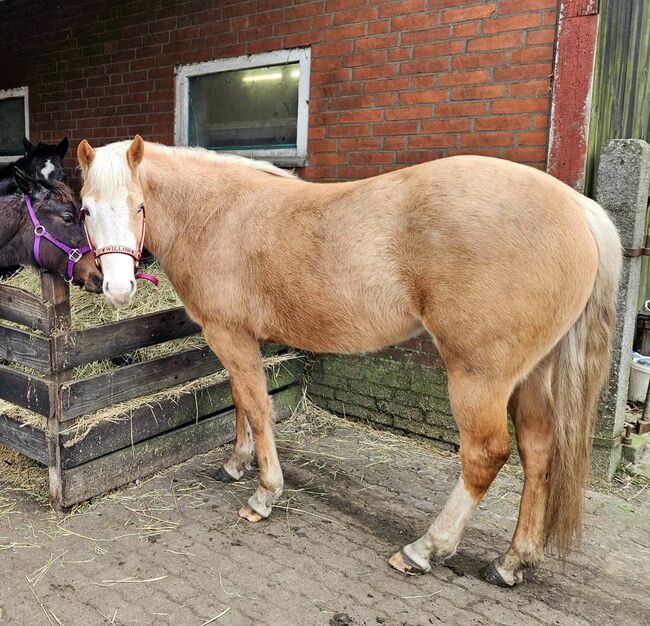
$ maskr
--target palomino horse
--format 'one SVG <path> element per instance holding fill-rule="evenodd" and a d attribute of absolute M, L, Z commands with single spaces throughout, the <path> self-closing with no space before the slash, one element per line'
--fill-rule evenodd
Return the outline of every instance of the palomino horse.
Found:
<path fill-rule="evenodd" d="M 7 164 L 0 168 L 0 195 L 12 194 L 16 189 L 16 185 L 13 179 L 13 173 L 15 166 L 28 174 L 40 184 L 49 184 L 55 181 L 65 182 L 67 177 L 63 165 L 63 161 L 68 149 L 68 140 L 65 136 L 58 144 L 54 145 L 39 143 L 35 146 L 27 138 L 23 139 L 25 154 L 14 162 Z"/>
<path fill-rule="evenodd" d="M 428 330 L 447 366 L 451 404 L 461 436 L 461 475 L 448 501 L 425 535 L 392 556 L 391 565 L 406 573 L 428 572 L 431 559 L 443 559 L 454 553 L 467 522 L 510 452 L 506 415 L 511 403 L 525 476 L 519 520 L 510 549 L 487 567 L 489 581 L 510 586 L 522 581 L 522 568 L 539 563 L 548 541 L 565 553 L 580 534 L 583 493 L 588 474 L 592 415 L 609 363 L 609 348 L 621 254 L 619 235 L 601 207 L 543 172 L 502 160 L 470 156 L 443 159 L 355 182 L 320 184 L 303 181 L 267 163 L 190 148 L 173 148 L 145 142 L 138 136 L 131 142 L 118 142 L 95 150 L 84 140 L 77 150 L 84 178 L 82 197 L 88 232 L 101 257 L 106 297 L 117 306 L 129 304 L 135 292 L 134 269 L 146 205 L 146 245 L 160 261 L 191 316 L 201 325 L 208 343 L 229 372 L 236 411 L 236 440 L 233 455 L 216 476 L 224 481 L 240 479 L 253 454 L 252 433 L 260 467 L 260 486 L 238 514 L 253 522 L 268 517 L 284 486 L 272 431 L 272 414 L 258 344 L 269 339 L 310 351 L 349 353 L 374 350 Z"/>
<path fill-rule="evenodd" d="M 22 195 L 0 196 L 0 268 L 21 265 L 35 266 L 58 273 L 68 280 L 93 292 L 101 291 L 102 275 L 96 267 L 81 224 L 78 203 L 69 187 L 61 182 L 53 182 L 49 185 L 43 185 L 17 167 L 14 171 L 15 182 Z"/>

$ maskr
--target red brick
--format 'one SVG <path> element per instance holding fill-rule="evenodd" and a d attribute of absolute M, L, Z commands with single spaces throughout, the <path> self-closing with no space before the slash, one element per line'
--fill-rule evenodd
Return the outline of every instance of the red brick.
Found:
<path fill-rule="evenodd" d="M 286 20 L 292 20 L 317 15 L 321 13 L 323 9 L 323 4 L 319 0 L 318 2 L 306 3 L 302 3 L 297 6 L 291 7 L 287 7 L 284 12 L 284 16 Z"/>
<path fill-rule="evenodd" d="M 396 150 L 400 150 L 406 148 L 406 137 L 392 136 L 388 136 L 383 138 L 383 143 L 384 149 Z"/>
<path fill-rule="evenodd" d="M 555 28 L 546 28 L 528 32 L 526 35 L 526 45 L 533 45 L 547 43 L 553 43 L 555 40 Z"/>
<path fill-rule="evenodd" d="M 550 77 L 552 70 L 550 63 L 545 63 L 541 64 L 522 65 L 504 68 L 498 68 L 494 70 L 494 76 L 496 81 L 507 81 L 528 79 L 533 78 Z"/>
<path fill-rule="evenodd" d="M 477 36 L 481 22 L 467 22 L 454 25 L 453 30 L 453 38 L 469 37 Z"/>
<path fill-rule="evenodd" d="M 485 133 L 465 134 L 461 135 L 461 146 L 468 147 L 483 147 L 506 146 L 510 146 L 514 144 L 514 132 L 495 132 L 493 133 Z"/>
<path fill-rule="evenodd" d="M 394 17 L 391 21 L 391 26 L 393 31 L 404 31 L 422 29 L 431 29 L 431 27 L 438 25 L 438 15 L 434 13 L 422 13 L 418 14 L 408 14 L 398 17 Z"/>
<path fill-rule="evenodd" d="M 411 48 L 398 48 L 394 49 L 388 49 L 387 54 L 388 61 L 394 62 L 395 61 L 402 61 L 407 60 L 411 58 Z"/>
<path fill-rule="evenodd" d="M 465 132 L 470 131 L 472 120 L 468 118 L 452 118 L 454 119 L 436 120 L 426 121 L 421 123 L 421 133 L 428 133 L 437 134 L 440 133 L 452 133 Z"/>
<path fill-rule="evenodd" d="M 414 165 L 434 160 L 445 156 L 443 150 L 420 150 L 416 151 L 410 151 L 398 152 L 396 155 L 396 162 L 402 165 Z M 409 360 L 413 360 L 415 357 L 414 353 L 410 353 Z"/>
<path fill-rule="evenodd" d="M 313 55 L 321 57 L 329 55 L 338 55 L 353 53 L 354 40 L 345 40 L 343 41 L 338 41 L 330 43 L 320 43 L 314 46 L 312 50 Z"/>
<path fill-rule="evenodd" d="M 413 48 L 413 57 L 417 59 L 430 57 L 445 56 L 459 53 L 464 51 L 465 43 L 462 41 L 449 41 L 439 43 L 417 46 Z"/>
<path fill-rule="evenodd" d="M 419 135 L 408 137 L 408 148 L 418 150 L 423 149 L 440 148 L 455 147 L 457 144 L 457 134 L 419 134 Z"/>
<path fill-rule="evenodd" d="M 366 23 L 361 23 L 359 24 L 353 24 L 330 28 L 324 33 L 324 39 L 327 41 L 337 40 L 354 39 L 362 37 L 366 34 Z"/>
<path fill-rule="evenodd" d="M 508 86 L 508 95 L 513 97 L 528 96 L 544 96 L 551 93 L 551 83 L 549 79 L 545 80 L 528 81 L 523 83 L 516 83 Z"/>
<path fill-rule="evenodd" d="M 469 7 L 444 11 L 443 11 L 441 19 L 442 23 L 457 22 L 487 18 L 495 12 L 496 6 L 493 2 L 485 3 L 485 2 L 480 5 Z"/>
<path fill-rule="evenodd" d="M 541 9 L 549 9 L 557 7 L 557 0 L 501 0 L 499 7 L 499 13 L 502 15 L 512 13 L 524 13 Z"/>
<path fill-rule="evenodd" d="M 382 121 L 382 111 L 377 109 L 359 109 L 361 110 L 348 111 L 344 111 L 339 114 L 339 122 L 343 124 L 352 123 L 371 122 Z"/>
<path fill-rule="evenodd" d="M 372 101 L 370 96 L 364 96 L 343 96 L 331 98 L 329 100 L 329 109 L 333 110 L 352 109 L 356 109 L 362 107 L 367 107 L 372 106 Z"/>
<path fill-rule="evenodd" d="M 487 104 L 484 102 L 471 102 L 467 103 L 439 104 L 435 106 L 435 117 L 464 117 L 474 115 L 484 115 L 487 109 Z"/>
<path fill-rule="evenodd" d="M 296 20 L 289 22 L 281 22 L 273 25 L 273 31 L 276 36 L 308 31 L 312 28 L 313 24 L 312 18 L 304 18 L 306 19 Z M 338 29 L 331 29 L 325 34 L 329 34 L 333 31 Z M 347 37 L 332 37 L 342 39 Z M 234 26 L 234 31 L 238 30 L 236 26 Z"/>
<path fill-rule="evenodd" d="M 351 10 L 337 12 L 334 16 L 334 25 L 350 24 L 356 22 L 367 22 L 376 19 L 379 14 L 379 9 L 376 7 L 362 7 L 364 8 L 349 9 Z"/>
<path fill-rule="evenodd" d="M 373 21 L 368 23 L 368 34 L 371 35 L 376 34 L 385 33 L 389 32 L 390 28 L 390 20 L 379 20 L 377 21 Z"/>
<path fill-rule="evenodd" d="M 431 117 L 432 110 L 432 106 L 419 106 L 417 107 L 401 107 L 394 109 L 388 109 L 384 111 L 384 116 L 387 121 L 400 120 L 423 119 L 427 119 Z"/>
<path fill-rule="evenodd" d="M 455 69 L 466 69 L 484 67 L 496 66 L 505 64 L 506 58 L 506 52 L 492 52 L 473 54 L 468 54 L 453 57 L 452 62 L 452 67 Z"/>
<path fill-rule="evenodd" d="M 349 155 L 349 165 L 381 164 L 391 164 L 393 161 L 393 152 L 382 152 L 370 151 L 368 152 L 354 152 Z"/>
<path fill-rule="evenodd" d="M 386 62 L 386 50 L 374 50 L 363 53 L 357 53 L 343 57 L 343 65 L 348 66 L 371 65 L 378 64 Z"/>
<path fill-rule="evenodd" d="M 504 158 L 520 162 L 543 162 L 546 158 L 546 147 L 521 147 L 519 148 L 509 148 L 504 151 Z"/>
<path fill-rule="evenodd" d="M 365 80 L 379 78 L 386 78 L 398 75 L 399 66 L 395 64 L 387 64 L 382 66 L 356 67 L 353 70 L 353 76 L 354 80 Z"/>
<path fill-rule="evenodd" d="M 487 82 L 490 78 L 490 70 L 478 70 L 480 71 L 462 72 L 456 72 L 443 74 L 438 77 L 438 83 L 440 86 L 455 85 L 468 85 Z"/>
<path fill-rule="evenodd" d="M 325 12 L 332 13 L 348 9 L 355 7 L 359 7 L 364 6 L 367 4 L 366 0 L 327 0 L 325 6 Z"/>
<path fill-rule="evenodd" d="M 477 0 L 429 0 L 429 9 L 447 9 L 454 6 L 458 6 L 470 4 L 477 4 Z"/>
<path fill-rule="evenodd" d="M 393 134 L 404 135 L 413 134 L 417 132 L 417 122 L 407 122 L 402 121 L 398 122 L 389 122 L 381 124 L 374 124 L 374 135 L 389 135 Z"/>
<path fill-rule="evenodd" d="M 532 115 L 533 121 L 533 128 L 537 129 L 546 128 L 548 127 L 548 114 L 544 114 L 540 115 Z"/>
<path fill-rule="evenodd" d="M 382 138 L 362 137 L 364 138 L 350 138 L 352 139 L 342 138 L 338 140 L 338 148 L 342 151 L 346 152 L 357 151 L 374 151 L 380 149 L 382 144 Z M 310 146 L 311 144 L 311 136 L 310 138 Z"/>
<path fill-rule="evenodd" d="M 523 99 L 500 100 L 493 102 L 491 106 L 491 113 L 510 113 L 533 112 L 544 112 L 548 111 L 550 105 L 549 98 L 521 98 Z"/>
<path fill-rule="evenodd" d="M 325 165 L 334 165 L 342 163 L 346 163 L 347 158 L 347 154 L 339 152 L 322 152 L 311 154 L 309 158 L 310 165 L 314 166 Z"/>
<path fill-rule="evenodd" d="M 355 40 L 355 50 L 363 51 L 372 49 L 387 48 L 395 47 L 398 42 L 398 34 L 388 34 L 386 35 L 381 35 L 370 37 L 366 36 Z"/>
<path fill-rule="evenodd" d="M 494 157 L 499 157 L 502 151 L 502 148 L 469 148 L 453 149 L 449 148 L 448 151 L 448 156 L 467 155 L 476 155 Z"/>
<path fill-rule="evenodd" d="M 505 92 L 505 87 L 502 85 L 486 85 L 488 86 L 454 88 L 451 92 L 451 100 L 476 100 L 490 98 L 497 98 L 503 96 Z"/>
<path fill-rule="evenodd" d="M 341 179 L 345 179 L 356 180 L 375 176 L 383 172 L 381 166 L 373 165 L 364 165 L 362 166 L 339 166 L 338 171 L 338 177 Z"/>
<path fill-rule="evenodd" d="M 539 14 L 533 13 L 504 18 L 483 21 L 482 28 L 483 33 L 488 34 L 509 31 L 522 30 L 539 26 L 540 24 L 540 18 Z"/>
<path fill-rule="evenodd" d="M 510 51 L 509 56 L 511 64 L 522 64 L 540 61 L 552 62 L 553 56 L 553 45 L 541 45 L 543 46 L 528 47 Z"/>
<path fill-rule="evenodd" d="M 411 45 L 431 42 L 437 40 L 448 40 L 451 36 L 451 29 L 448 27 L 444 27 L 440 28 L 433 28 L 402 33 L 401 41 L 403 45 Z"/>
<path fill-rule="evenodd" d="M 364 137 L 370 135 L 370 125 L 366 124 L 359 124 L 357 125 L 351 125 L 331 126 L 329 129 L 329 137 L 333 138 L 336 137 Z"/>
<path fill-rule="evenodd" d="M 402 63 L 400 68 L 402 76 L 403 75 L 425 73 L 427 74 L 441 71 L 449 69 L 449 60 L 445 58 L 437 58 L 433 59 Z"/>
<path fill-rule="evenodd" d="M 309 148 L 311 153 L 317 153 L 330 152 L 337 151 L 337 141 L 333 139 L 314 139 L 310 131 L 309 144 Z"/>
<path fill-rule="evenodd" d="M 548 133 L 545 131 L 533 131 L 529 132 L 523 132 L 519 133 L 518 138 L 518 142 L 520 146 L 529 145 L 542 146 L 546 146 L 548 137 Z"/>
<path fill-rule="evenodd" d="M 389 91 L 399 91 L 408 89 L 409 82 L 409 78 L 398 78 L 396 79 L 388 79 L 369 81 L 365 82 L 365 94 Z"/>
<path fill-rule="evenodd" d="M 433 89 L 435 83 L 435 79 L 434 75 L 418 75 L 411 78 L 411 88 L 414 90 Z"/>
<path fill-rule="evenodd" d="M 477 131 L 496 130 L 502 130 L 511 129 L 513 130 L 526 129 L 530 128 L 531 122 L 530 115 L 500 115 L 500 116 L 477 118 L 475 124 Z"/>
<path fill-rule="evenodd" d="M 380 8 L 380 17 L 389 17 L 399 15 L 410 14 L 423 11 L 426 9 L 426 5 L 425 0 L 403 0 L 405 1 L 382 5 Z"/>
<path fill-rule="evenodd" d="M 428 103 L 435 103 L 446 102 L 448 98 L 446 90 L 427 90 L 423 91 L 402 91 L 399 95 L 399 102 L 404 105 Z"/>
<path fill-rule="evenodd" d="M 512 33 L 502 34 L 473 39 L 468 41 L 467 46 L 467 51 L 470 52 L 482 50 L 491 50 L 520 47 L 523 41 L 523 33 L 517 33 Z"/>
<path fill-rule="evenodd" d="M 379 107 L 393 106 L 397 105 L 398 101 L 398 94 L 393 92 L 391 93 L 379 93 L 374 96 L 374 106 Z"/>

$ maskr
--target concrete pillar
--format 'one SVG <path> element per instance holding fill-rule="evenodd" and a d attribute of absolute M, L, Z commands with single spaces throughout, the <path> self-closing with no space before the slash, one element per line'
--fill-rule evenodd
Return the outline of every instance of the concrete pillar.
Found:
<path fill-rule="evenodd" d="M 614 334 L 612 366 L 608 385 L 601 402 L 594 435 L 593 468 L 595 476 L 611 478 L 620 460 L 621 450 L 619 438 L 623 427 L 630 368 L 633 337 L 635 329 L 641 265 L 641 258 L 624 258 L 618 297 L 618 313 Z M 645 246 L 645 223 L 650 185 L 650 145 L 641 139 L 611 140 L 602 150 L 597 175 L 595 200 L 605 208 L 619 230 L 623 247 L 628 248 Z"/>

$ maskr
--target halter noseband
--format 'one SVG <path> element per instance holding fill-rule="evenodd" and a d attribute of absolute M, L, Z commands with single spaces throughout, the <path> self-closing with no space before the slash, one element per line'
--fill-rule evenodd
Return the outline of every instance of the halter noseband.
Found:
<path fill-rule="evenodd" d="M 141 205 L 140 211 L 142 215 L 140 238 L 137 250 L 131 248 L 127 246 L 117 245 L 111 245 L 98 248 L 97 249 L 90 235 L 85 219 L 85 213 L 81 212 L 87 239 L 89 244 L 88 249 L 92 252 L 97 268 L 101 270 L 101 256 L 108 254 L 124 254 L 133 258 L 135 278 L 140 279 L 147 280 L 156 286 L 160 283 L 154 275 L 144 272 L 138 272 L 144 246 L 144 240 L 146 224 L 146 217 L 144 205 Z"/>
<path fill-rule="evenodd" d="M 33 208 L 30 197 L 25 195 L 24 200 L 34 227 L 35 238 L 33 251 L 35 260 L 38 267 L 43 268 L 40 255 L 41 240 L 44 238 L 68 255 L 68 261 L 64 278 L 68 283 L 72 282 L 74 267 L 81 259 L 84 253 L 91 251 L 91 246 L 88 245 L 81 248 L 73 248 L 62 242 L 49 233 L 40 222 Z"/>

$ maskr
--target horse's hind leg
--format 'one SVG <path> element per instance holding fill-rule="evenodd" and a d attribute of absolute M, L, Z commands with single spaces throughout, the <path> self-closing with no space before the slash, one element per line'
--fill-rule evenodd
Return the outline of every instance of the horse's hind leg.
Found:
<path fill-rule="evenodd" d="M 543 558 L 545 543 L 545 515 L 549 491 L 548 478 L 552 460 L 554 445 L 553 422 L 553 408 L 550 378 L 550 364 L 539 365 L 516 390 L 511 401 L 511 411 L 516 429 L 517 443 L 525 475 L 525 479 L 520 506 L 519 518 L 511 546 L 505 554 L 491 562 L 485 570 L 484 575 L 488 581 L 503 586 L 511 586 L 523 581 L 522 571 L 525 566 L 536 566 Z"/>
<path fill-rule="evenodd" d="M 235 439 L 233 452 L 230 458 L 223 466 L 219 468 L 215 474 L 216 479 L 223 482 L 231 482 L 239 480 L 244 474 L 245 470 L 250 468 L 255 450 L 252 432 L 244 411 L 236 406 L 235 412 L 236 416 Z"/>
<path fill-rule="evenodd" d="M 462 371 L 449 371 L 449 389 L 452 408 L 460 433 L 461 475 L 453 491 L 442 510 L 428 530 L 421 538 L 405 547 L 390 558 L 390 564 L 398 570 L 411 574 L 429 572 L 431 560 L 443 560 L 454 554 L 466 525 L 496 475 L 509 456 L 510 446 L 507 430 L 507 404 L 513 385 L 508 381 L 490 379 L 487 377 Z"/>

